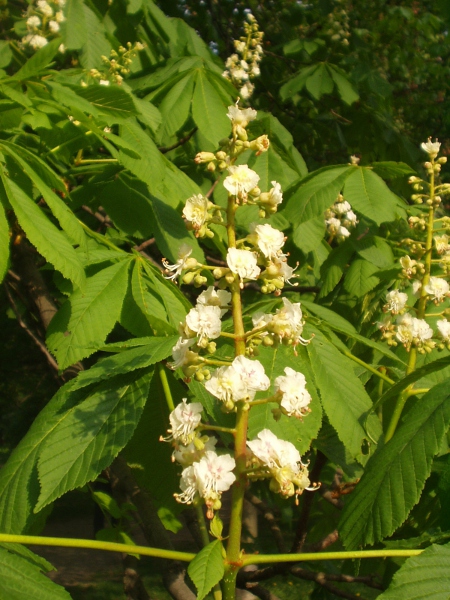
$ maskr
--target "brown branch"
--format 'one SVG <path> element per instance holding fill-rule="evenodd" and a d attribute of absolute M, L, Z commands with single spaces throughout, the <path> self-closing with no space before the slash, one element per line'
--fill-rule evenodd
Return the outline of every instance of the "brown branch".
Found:
<path fill-rule="evenodd" d="M 272 510 L 266 503 L 250 492 L 246 492 L 245 497 L 249 502 L 255 506 L 269 524 L 271 530 L 279 551 L 282 553 L 286 553 L 286 548 L 282 534 L 276 518 Z"/>
<path fill-rule="evenodd" d="M 249 591 L 256 596 L 262 600 L 280 600 L 279 597 L 272 593 L 272 592 L 256 583 L 247 584 L 245 589 Z"/>
<path fill-rule="evenodd" d="M 303 498 L 301 515 L 298 521 L 295 537 L 291 550 L 292 553 L 299 553 L 302 551 L 306 538 L 309 518 L 314 500 L 314 493 L 303 494 Z M 318 482 L 320 474 L 328 459 L 320 450 L 317 454 L 313 469 L 311 471 L 309 477 L 313 483 Z"/>
<path fill-rule="evenodd" d="M 219 176 L 208 191 L 205 196 L 208 198 L 210 198 L 210 197 L 214 191 L 219 182 L 221 178 L 220 176 Z"/>
<path fill-rule="evenodd" d="M 124 569 L 124 573 L 123 582 L 124 592 L 126 596 L 126 600 L 151 600 L 149 595 L 136 568 L 138 561 L 136 557 L 129 555 L 124 555 L 123 559 Z"/>
<path fill-rule="evenodd" d="M 338 530 L 336 529 L 330 533 L 318 542 L 305 546 L 305 552 L 319 552 L 324 550 L 333 544 L 338 540 L 339 536 Z"/>
<path fill-rule="evenodd" d="M 141 244 L 139 246 L 135 246 L 134 249 L 139 252 L 140 252 L 149 246 L 155 243 L 155 239 L 154 237 L 145 241 Z"/>
<path fill-rule="evenodd" d="M 159 147 L 158 150 L 162 153 L 164 154 L 170 151 L 179 147 L 189 141 L 194 134 L 195 134 L 198 129 L 196 126 L 190 133 L 183 138 L 182 138 L 171 146 L 167 147 Z"/>
<path fill-rule="evenodd" d="M 106 215 L 106 216 L 102 215 L 99 211 L 94 212 L 90 207 L 86 205 L 82 205 L 81 208 L 86 212 L 92 216 L 93 216 L 103 225 L 108 228 L 112 228 L 113 224 L 110 218 Z"/>

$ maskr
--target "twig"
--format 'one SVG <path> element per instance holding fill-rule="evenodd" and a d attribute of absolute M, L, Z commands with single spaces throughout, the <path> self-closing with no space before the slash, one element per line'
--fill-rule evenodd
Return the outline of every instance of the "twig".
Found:
<path fill-rule="evenodd" d="M 282 534 L 279 526 L 271 508 L 263 501 L 253 494 L 249 492 L 245 493 L 245 498 L 258 509 L 259 512 L 261 512 L 265 520 L 268 522 L 278 548 L 281 553 L 286 553 L 286 548 Z"/>
<path fill-rule="evenodd" d="M 214 191 L 219 182 L 221 177 L 218 177 L 209 190 L 206 194 L 205 196 L 208 198 L 210 198 L 210 197 Z"/>
<path fill-rule="evenodd" d="M 141 252 L 142 250 L 156 242 L 154 237 L 147 240 L 138 246 L 135 246 L 134 248 L 137 252 Z"/>
<path fill-rule="evenodd" d="M 90 207 L 86 205 L 82 205 L 81 207 L 84 211 L 93 216 L 103 225 L 110 228 L 114 226 L 112 222 L 108 216 L 104 216 L 99 212 L 94 212 Z"/>
<path fill-rule="evenodd" d="M 310 552 L 319 552 L 324 550 L 330 546 L 338 540 L 339 536 L 338 530 L 336 529 L 330 533 L 321 540 L 313 544 L 308 545 L 307 548 L 305 545 L 305 551 Z"/>
<path fill-rule="evenodd" d="M 270 591 L 256 583 L 247 584 L 245 589 L 252 592 L 256 596 L 262 600 L 280 600 L 279 597 L 274 594 Z"/>
<path fill-rule="evenodd" d="M 164 154 L 188 142 L 198 129 L 196 126 L 190 133 L 183 138 L 182 138 L 171 146 L 167 147 L 159 147 L 158 150 L 162 153 Z"/>

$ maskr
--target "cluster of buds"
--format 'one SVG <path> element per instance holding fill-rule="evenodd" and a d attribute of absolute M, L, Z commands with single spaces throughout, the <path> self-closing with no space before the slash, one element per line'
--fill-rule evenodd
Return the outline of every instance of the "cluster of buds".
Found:
<path fill-rule="evenodd" d="M 328 28 L 324 32 L 332 42 L 347 46 L 349 45 L 350 31 L 350 26 L 348 12 L 343 8 L 338 5 L 334 9 L 327 17 L 327 24 Z"/>
<path fill-rule="evenodd" d="M 249 98 L 253 94 L 254 88 L 253 80 L 260 75 L 260 69 L 259 64 L 262 58 L 263 53 L 262 42 L 264 33 L 260 31 L 255 18 L 252 14 L 248 14 L 246 23 L 244 21 L 244 35 L 238 40 L 234 40 L 234 45 L 236 52 L 229 57 L 226 62 L 226 69 L 222 75 L 231 82 L 239 91 L 240 97 L 245 100 Z"/>
<path fill-rule="evenodd" d="M 427 315 L 426 308 L 432 303 L 437 306 L 441 304 L 450 297 L 450 286 L 447 280 L 436 272 L 435 264 L 441 262 L 439 266 L 444 272 L 444 276 L 449 274 L 450 258 L 450 247 L 448 235 L 434 236 L 431 243 L 431 234 L 436 222 L 445 222 L 444 229 L 447 228 L 447 217 L 434 220 L 434 212 L 441 204 L 441 197 L 434 194 L 450 192 L 444 185 L 436 185 L 435 178 L 440 170 L 440 166 L 447 161 L 438 158 L 440 143 L 429 140 L 421 145 L 422 150 L 428 154 L 429 160 L 424 164 L 430 179 L 429 183 L 412 176 L 410 182 L 416 191 L 427 191 L 427 193 L 415 194 L 415 201 L 420 204 L 425 202 L 428 215 L 410 217 L 409 224 L 415 230 L 418 240 L 406 238 L 402 242 L 416 258 L 406 255 L 400 259 L 401 272 L 400 277 L 405 285 L 410 287 L 409 295 L 396 289 L 387 294 L 383 311 L 398 316 L 394 323 L 389 315 L 378 325 L 384 339 L 392 346 L 400 342 L 408 352 L 414 347 L 420 353 L 429 353 L 435 348 L 442 349 L 450 344 L 450 324 L 445 318 L 436 322 L 436 333 L 425 319 Z M 420 298 L 416 308 L 416 300 L 408 307 L 408 298 L 414 298 L 414 296 Z M 450 314 L 450 309 L 445 309 L 440 313 L 430 313 L 435 316 Z M 438 258 L 433 260 L 433 249 Z M 419 238 L 424 236 L 425 231 L 426 241 Z"/>
<path fill-rule="evenodd" d="M 47 2 L 47 0 L 37 0 L 36 4 L 30 4 L 27 13 L 26 25 L 28 31 L 27 35 L 22 38 L 21 43 L 22 47 L 30 47 L 34 50 L 41 48 L 47 44 L 49 40 L 60 35 L 60 25 L 66 20 L 63 11 L 67 0 L 55 0 Z M 62 52 L 66 51 L 62 43 L 59 49 Z"/>
<path fill-rule="evenodd" d="M 267 428 L 260 432 L 255 440 L 246 442 L 251 452 L 248 462 L 252 472 L 248 475 L 252 479 L 270 479 L 270 490 L 285 497 L 296 496 L 296 503 L 298 503 L 298 496 L 302 494 L 305 489 L 311 491 L 318 489 L 316 483 L 310 488 L 307 466 L 302 463 L 300 454 L 292 443 L 280 439 Z"/>
<path fill-rule="evenodd" d="M 350 229 L 355 227 L 358 222 L 356 214 L 352 210 L 352 208 L 349 202 L 345 201 L 341 193 L 332 207 L 325 212 L 325 225 L 326 223 L 328 233 L 332 239 L 336 239 L 337 241 L 341 241 L 350 236 Z"/>
<path fill-rule="evenodd" d="M 253 315 L 252 320 L 254 328 L 252 339 L 253 344 L 261 343 L 266 346 L 272 346 L 281 343 L 285 345 L 294 347 L 299 344 L 305 345 L 309 344 L 310 340 L 306 340 L 302 336 L 304 325 L 303 314 L 301 308 L 300 303 L 292 303 L 286 298 L 282 298 L 283 305 L 282 308 L 276 310 L 275 314 L 268 314 L 261 312 L 257 312 Z"/>
<path fill-rule="evenodd" d="M 125 77 L 130 74 L 130 66 L 137 54 L 145 48 L 144 44 L 137 42 L 134 44 L 127 42 L 126 47 L 120 46 L 118 51 L 111 50 L 109 58 L 103 55 L 101 58 L 105 66 L 105 70 L 101 71 L 95 69 L 91 69 L 88 74 L 93 78 L 99 81 L 100 85 L 108 85 L 112 82 L 120 85 Z"/>

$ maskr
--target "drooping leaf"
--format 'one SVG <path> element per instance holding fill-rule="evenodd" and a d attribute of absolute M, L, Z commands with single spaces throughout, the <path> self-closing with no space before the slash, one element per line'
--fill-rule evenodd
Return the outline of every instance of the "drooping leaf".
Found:
<path fill-rule="evenodd" d="M 342 99 L 347 105 L 351 105 L 359 99 L 359 95 L 358 94 L 348 79 L 343 71 L 334 65 L 328 63 L 328 70 L 335 84 Z"/>
<path fill-rule="evenodd" d="M 408 559 L 395 574 L 392 582 L 388 589 L 377 598 L 381 600 L 404 600 L 421 599 L 448 600 L 450 585 L 450 543 L 443 546 L 433 544 L 419 555 Z"/>
<path fill-rule="evenodd" d="M 192 113 L 195 122 L 202 134 L 215 146 L 218 144 L 219 140 L 228 136 L 230 132 L 231 126 L 229 119 L 226 116 L 225 107 L 221 99 L 203 71 L 198 69 L 194 93 L 192 100 Z"/>
<path fill-rule="evenodd" d="M 297 247 L 301 249 L 305 253 L 313 252 L 321 243 L 324 237 L 325 231 L 325 222 L 323 217 L 317 217 L 301 223 L 295 228 L 293 235 L 293 241 Z"/>
<path fill-rule="evenodd" d="M 329 94 L 332 92 L 334 85 L 333 80 L 330 75 L 326 64 L 323 63 L 318 65 L 314 71 L 306 80 L 305 84 L 306 88 L 315 99 L 318 100 L 325 94 Z"/>
<path fill-rule="evenodd" d="M 105 27 L 94 12 L 85 4 L 83 4 L 84 15 L 86 26 L 86 37 L 80 55 L 80 63 L 84 69 L 100 68 L 103 65 L 101 56 L 110 56 L 111 45 L 107 38 Z"/>
<path fill-rule="evenodd" d="M 71 600 L 70 594 L 62 587 L 53 582 L 27 560 L 0 548 L 0 578 L 1 582 L 0 597 L 4 600 L 50 600 Z"/>
<path fill-rule="evenodd" d="M 340 353 L 323 335 L 319 330 L 311 328 L 316 336 L 307 347 L 317 387 L 320 391 L 322 404 L 330 423 L 338 433 L 339 438 L 354 458 L 363 463 L 368 453 L 367 448 L 373 441 L 377 441 L 381 434 L 381 425 L 377 416 L 371 414 L 365 423 L 368 430 L 364 429 L 364 417 L 372 409 L 372 402 L 359 379 L 354 372 L 354 366 L 351 361 Z"/>
<path fill-rule="evenodd" d="M 222 542 L 219 540 L 215 540 L 203 548 L 189 564 L 188 569 L 189 576 L 197 588 L 197 600 L 202 600 L 217 583 L 222 579 L 224 572 L 224 563 L 222 555 Z"/>
<path fill-rule="evenodd" d="M 61 40 L 55 39 L 50 42 L 40 49 L 30 58 L 27 61 L 15 74 L 12 78 L 17 80 L 22 81 L 39 74 L 49 65 L 58 51 Z"/>
<path fill-rule="evenodd" d="M 64 44 L 68 50 L 73 50 L 80 49 L 87 40 L 87 30 L 85 13 L 83 0 L 67 0 L 65 8 L 65 16 L 70 26 L 65 28 Z"/>
<path fill-rule="evenodd" d="M 174 135 L 185 123 L 190 113 L 194 86 L 194 82 L 195 78 L 193 73 L 190 73 L 174 85 L 159 106 L 159 109 L 163 118 L 162 128 L 158 131 L 160 139 Z"/>
<path fill-rule="evenodd" d="M 322 286 L 319 294 L 319 298 L 322 298 L 328 295 L 337 285 L 340 281 L 344 273 L 345 268 L 354 251 L 350 240 L 346 240 L 340 245 L 333 249 L 321 266 L 320 273 L 323 280 Z"/>
<path fill-rule="evenodd" d="M 344 287 L 348 292 L 350 294 L 358 298 L 362 297 L 379 283 L 379 279 L 375 275 L 378 270 L 377 267 L 366 260 L 360 259 L 356 259 L 351 264 L 346 274 L 344 281 Z"/>
<path fill-rule="evenodd" d="M 136 427 L 148 396 L 150 382 L 153 375 L 153 369 L 143 369 L 124 375 L 120 375 L 98 385 L 86 399 L 75 407 L 60 415 L 59 422 L 53 428 L 39 454 L 38 468 L 41 491 L 35 510 L 37 512 L 67 491 L 80 487 L 96 478 L 102 470 L 108 466 L 130 439 Z"/>
<path fill-rule="evenodd" d="M 30 241 L 47 260 L 68 279 L 75 283 L 80 288 L 84 288 L 85 278 L 84 271 L 75 251 L 66 238 L 48 219 L 34 201 L 24 190 L 6 175 L 4 168 L 0 165 L 1 176 L 6 193 L 20 224 Z"/>
<path fill-rule="evenodd" d="M 443 437 L 447 432 L 450 422 L 450 381 L 448 380 L 431 389 L 421 400 L 410 409 L 399 428 L 391 439 L 371 457 L 367 464 L 363 477 L 357 486 L 344 510 L 339 528 L 340 535 L 346 548 L 352 549 L 362 545 L 371 545 L 391 535 L 404 522 L 413 506 L 417 503 L 430 472 L 432 460 L 439 449 Z"/>
<path fill-rule="evenodd" d="M 52 353 L 56 356 L 60 369 L 64 369 L 79 360 L 90 355 L 104 342 L 106 337 L 118 320 L 128 284 L 128 271 L 130 260 L 125 259 L 102 270 L 87 280 L 85 291 L 76 291 L 62 306 L 51 322 L 48 329 L 47 344 Z"/>

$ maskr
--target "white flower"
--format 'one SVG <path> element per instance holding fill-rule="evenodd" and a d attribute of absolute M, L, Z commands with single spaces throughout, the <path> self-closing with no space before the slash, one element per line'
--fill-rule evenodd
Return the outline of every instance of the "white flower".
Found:
<path fill-rule="evenodd" d="M 266 374 L 265 374 L 263 365 L 257 360 L 253 360 L 249 359 L 244 356 L 238 356 L 233 361 L 231 366 L 241 379 L 246 391 L 246 397 L 252 399 L 257 391 L 266 391 L 270 386 L 270 381 Z"/>
<path fill-rule="evenodd" d="M 197 362 L 198 353 L 191 351 L 190 347 L 195 344 L 195 339 L 185 339 L 181 336 L 172 349 L 172 353 L 173 361 L 169 366 L 174 370 L 183 366 Z"/>
<path fill-rule="evenodd" d="M 341 225 L 338 230 L 337 232 L 337 236 L 340 237 L 346 238 L 350 236 L 350 233 L 347 228 Z"/>
<path fill-rule="evenodd" d="M 186 317 L 186 324 L 189 328 L 189 329 L 197 334 L 199 338 L 199 344 L 203 344 L 204 341 L 208 339 L 214 339 L 220 336 L 221 330 L 221 310 L 219 306 L 203 305 L 199 304 L 196 308 L 191 309 Z"/>
<path fill-rule="evenodd" d="M 99 84 L 104 86 L 108 86 L 110 85 L 110 81 L 102 79 L 100 79 L 99 82 Z"/>
<path fill-rule="evenodd" d="M 276 257 L 273 261 L 274 265 L 279 269 L 279 273 L 283 280 L 289 284 L 289 285 L 296 286 L 298 285 L 298 283 L 289 281 L 292 277 L 296 277 L 294 273 L 297 267 L 293 268 L 288 265 L 287 261 Z"/>
<path fill-rule="evenodd" d="M 247 82 L 240 90 L 240 94 L 241 98 L 246 99 L 248 99 L 252 94 L 254 90 L 254 85 L 249 82 Z"/>
<path fill-rule="evenodd" d="M 333 205 L 332 210 L 334 210 L 337 214 L 342 215 L 350 211 L 351 211 L 351 206 L 348 201 L 343 201 L 341 202 L 337 202 Z"/>
<path fill-rule="evenodd" d="M 228 106 L 228 111 L 227 116 L 231 121 L 233 125 L 239 125 L 245 128 L 249 123 L 255 119 L 257 115 L 257 111 L 251 108 L 244 109 L 240 109 L 236 106 Z"/>
<path fill-rule="evenodd" d="M 421 149 L 428 154 L 430 158 L 435 158 L 439 152 L 441 144 L 436 140 L 435 143 L 431 142 L 431 136 L 426 143 L 422 143 L 421 145 Z"/>
<path fill-rule="evenodd" d="M 185 269 L 194 267 L 198 264 L 196 260 L 197 259 L 189 258 L 192 253 L 192 249 L 188 245 L 183 243 L 180 247 L 178 253 L 178 261 L 174 265 L 170 265 L 166 259 L 163 259 L 162 262 L 165 268 L 166 272 L 171 272 L 174 274 L 165 276 L 166 279 L 171 279 L 175 280 L 181 273 Z"/>
<path fill-rule="evenodd" d="M 425 285 L 425 289 L 426 293 L 430 295 L 432 300 L 433 300 L 437 303 L 441 302 L 449 295 L 450 289 L 448 282 L 444 279 L 436 277 L 430 277 L 429 284 Z"/>
<path fill-rule="evenodd" d="M 254 328 L 258 328 L 266 326 L 273 320 L 273 315 L 269 314 L 266 314 L 262 312 L 258 311 L 258 312 L 254 313 L 252 317 L 252 321 L 253 325 Z"/>
<path fill-rule="evenodd" d="M 412 286 L 413 294 L 417 296 L 420 295 L 420 291 L 422 287 L 422 282 L 418 280 L 414 280 L 412 283 Z"/>
<path fill-rule="evenodd" d="M 302 338 L 303 324 L 302 312 L 300 307 L 300 303 L 291 303 L 287 298 L 282 298 L 283 304 L 283 308 L 278 310 L 268 325 L 268 330 L 278 335 L 280 339 L 284 338 L 292 340 L 294 345 L 301 343 L 305 345 L 309 343 L 309 341 Z"/>
<path fill-rule="evenodd" d="M 169 418 L 171 427 L 168 431 L 171 435 L 167 438 L 163 438 L 164 441 L 175 440 L 180 440 L 182 444 L 187 445 L 192 441 L 195 436 L 195 431 L 201 420 L 201 415 L 203 408 L 201 403 L 195 403 L 187 404 L 187 400 L 185 397 L 180 404 L 170 413 Z"/>
<path fill-rule="evenodd" d="M 197 305 L 202 305 L 219 306 L 221 309 L 221 317 L 227 312 L 231 298 L 231 293 L 225 290 L 216 290 L 214 286 L 210 286 L 198 296 L 197 301 Z"/>
<path fill-rule="evenodd" d="M 232 69 L 231 73 L 234 79 L 240 81 L 244 81 L 248 80 L 249 76 L 247 72 L 242 68 Z"/>
<path fill-rule="evenodd" d="M 227 264 L 231 271 L 239 276 L 241 280 L 246 279 L 257 279 L 261 271 L 257 264 L 257 255 L 250 251 L 233 248 L 229 248 L 227 255 Z"/>
<path fill-rule="evenodd" d="M 281 185 L 277 182 L 275 181 L 271 181 L 271 183 L 273 187 L 269 192 L 270 198 L 268 203 L 275 206 L 276 205 L 282 203 L 283 197 L 281 189 Z"/>
<path fill-rule="evenodd" d="M 394 314 L 397 314 L 402 311 L 405 306 L 408 299 L 408 295 L 397 290 L 391 290 L 386 296 L 387 303 L 385 306 L 385 311 L 390 311 Z"/>
<path fill-rule="evenodd" d="M 211 377 L 205 384 L 205 388 L 214 396 L 226 404 L 231 404 L 235 401 L 245 398 L 247 394 L 247 389 L 239 373 L 232 367 L 223 366 L 213 372 Z"/>
<path fill-rule="evenodd" d="M 237 195 L 245 195 L 257 186 L 260 178 L 258 174 L 246 165 L 241 165 L 237 166 L 231 166 L 227 169 L 230 175 L 226 177 L 223 183 L 224 187 L 230 194 Z"/>
<path fill-rule="evenodd" d="M 281 406 L 288 416 L 293 416 L 300 419 L 309 412 L 308 406 L 311 401 L 311 397 L 309 393 L 306 389 L 306 380 L 303 374 L 295 371 L 287 366 L 284 370 L 286 376 L 278 376 L 275 380 L 275 390 L 282 393 L 282 397 Z"/>
<path fill-rule="evenodd" d="M 449 238 L 448 236 L 444 234 L 445 235 L 439 236 L 435 236 L 434 239 L 435 244 L 437 253 L 439 254 L 445 254 L 449 252 L 450 251 Z"/>
<path fill-rule="evenodd" d="M 34 29 L 40 26 L 41 25 L 41 21 L 39 17 L 35 15 L 33 15 L 28 18 L 26 23 L 28 28 L 33 29 Z"/>
<path fill-rule="evenodd" d="M 65 54 L 66 49 L 65 45 L 62 43 L 61 43 L 58 48 L 58 51 L 63 54 L 64 52 Z"/>
<path fill-rule="evenodd" d="M 396 336 L 398 340 L 408 348 L 413 344 L 414 344 L 420 347 L 425 342 L 429 340 L 433 337 L 433 331 L 427 323 L 422 319 L 415 318 L 407 313 L 400 317 L 397 322 L 398 326 Z"/>
<path fill-rule="evenodd" d="M 251 74 L 253 77 L 257 77 L 259 76 L 261 72 L 259 66 L 255 64 L 252 68 L 251 70 Z"/>
<path fill-rule="evenodd" d="M 400 263 L 404 272 L 407 277 L 411 277 L 416 271 L 415 265 L 418 264 L 416 260 L 412 259 L 407 255 L 401 258 L 400 259 Z"/>
<path fill-rule="evenodd" d="M 57 11 L 55 15 L 55 20 L 59 23 L 64 22 L 66 19 L 63 12 L 61 11 Z"/>
<path fill-rule="evenodd" d="M 437 327 L 440 335 L 445 342 L 450 342 L 450 322 L 446 319 L 442 319 L 437 322 Z"/>
<path fill-rule="evenodd" d="M 234 44 L 236 51 L 242 54 L 245 51 L 246 45 L 244 41 L 234 40 Z"/>
<path fill-rule="evenodd" d="M 34 35 L 30 34 L 22 38 L 22 43 L 30 45 L 32 48 L 37 49 L 44 47 L 48 42 L 48 40 L 44 37 L 40 35 Z"/>
<path fill-rule="evenodd" d="M 267 224 L 260 225 L 252 224 L 250 226 L 250 231 L 256 235 L 257 237 L 256 241 L 257 245 L 266 258 L 275 258 L 281 253 L 281 249 L 285 241 L 284 233 Z"/>
<path fill-rule="evenodd" d="M 172 459 L 177 462 L 186 467 L 191 465 L 195 462 L 197 462 L 204 456 L 207 451 L 214 451 L 217 441 L 216 437 L 208 437 L 207 441 L 203 441 L 203 438 L 197 438 L 186 446 L 180 444 L 176 444 L 175 449 L 172 455 Z"/>
<path fill-rule="evenodd" d="M 358 222 L 358 220 L 356 214 L 351 210 L 347 212 L 346 212 L 342 221 L 342 224 L 346 227 L 355 227 Z"/>
<path fill-rule="evenodd" d="M 54 20 L 50 20 L 48 24 L 49 28 L 52 33 L 56 33 L 60 30 L 60 26 L 58 22 Z"/>
<path fill-rule="evenodd" d="M 53 10 L 46 0 L 38 0 L 37 3 L 37 9 L 43 14 L 48 17 L 53 15 Z"/>
<path fill-rule="evenodd" d="M 192 224 L 194 229 L 200 229 L 205 222 L 208 216 L 208 208 L 209 202 L 207 198 L 201 194 L 197 194 L 188 199 L 185 206 L 183 210 L 183 215 L 186 220 Z"/>
<path fill-rule="evenodd" d="M 337 233 L 340 228 L 341 228 L 341 224 L 340 220 L 334 217 L 325 220 L 327 227 L 328 231 L 331 233 Z"/>

